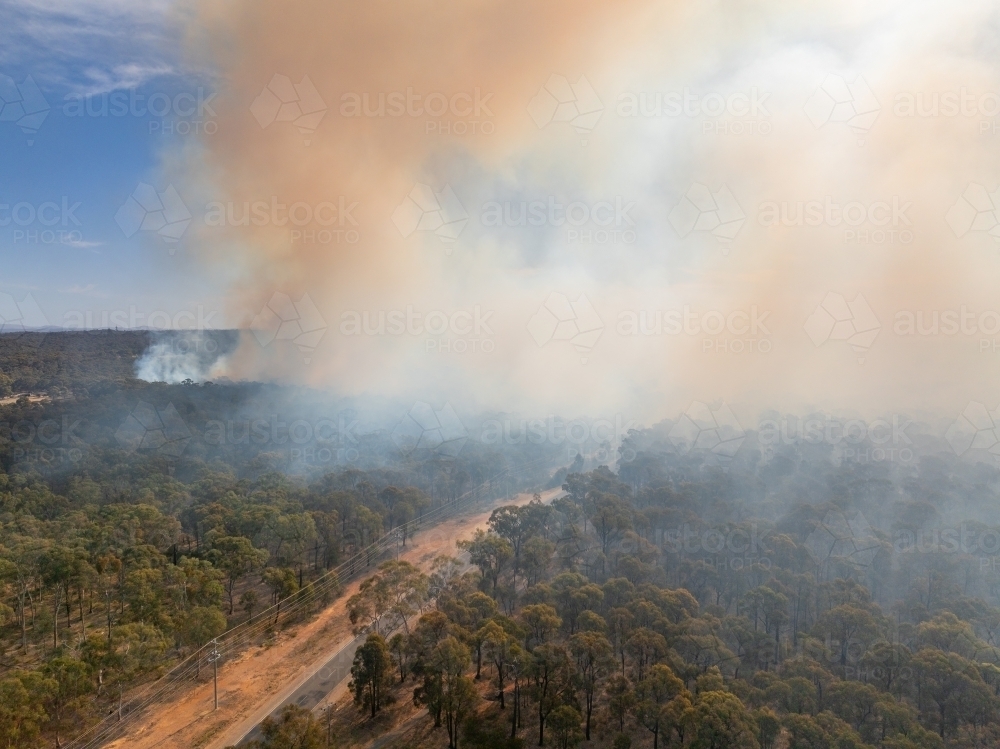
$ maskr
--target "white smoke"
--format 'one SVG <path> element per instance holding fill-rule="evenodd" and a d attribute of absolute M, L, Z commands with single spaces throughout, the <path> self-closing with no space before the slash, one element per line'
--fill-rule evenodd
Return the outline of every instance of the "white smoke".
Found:
<path fill-rule="evenodd" d="M 170 384 L 179 384 L 188 380 L 198 383 L 226 376 L 228 355 L 235 341 L 235 336 L 222 334 L 218 331 L 182 331 L 156 334 L 151 344 L 135 364 L 136 378 L 149 382 L 164 382 Z"/>

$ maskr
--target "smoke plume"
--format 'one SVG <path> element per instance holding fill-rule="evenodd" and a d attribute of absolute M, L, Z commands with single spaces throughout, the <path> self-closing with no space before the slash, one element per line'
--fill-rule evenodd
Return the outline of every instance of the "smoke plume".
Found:
<path fill-rule="evenodd" d="M 218 131 L 167 162 L 206 205 L 191 250 L 231 291 L 230 320 L 252 331 L 226 363 L 230 377 L 303 382 L 347 395 L 380 394 L 540 413 L 555 409 L 636 415 L 645 423 L 677 414 L 693 402 L 727 402 L 747 416 L 766 408 L 960 412 L 969 399 L 990 401 L 1000 358 L 1000 308 L 990 282 L 1000 258 L 990 229 L 1000 217 L 997 13 L 991 3 L 755 3 L 703 5 L 674 2 L 299 2 L 282 4 L 220 0 L 199 5 L 188 35 L 190 55 L 219 75 Z"/>

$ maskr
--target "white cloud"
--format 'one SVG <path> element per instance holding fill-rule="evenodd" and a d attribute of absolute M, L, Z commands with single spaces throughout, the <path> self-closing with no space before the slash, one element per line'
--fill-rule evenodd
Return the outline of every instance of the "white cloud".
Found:
<path fill-rule="evenodd" d="M 117 65 L 109 70 L 92 67 L 85 70 L 84 74 L 88 80 L 74 85 L 72 93 L 79 96 L 93 96 L 120 90 L 125 90 L 137 88 L 153 78 L 173 74 L 175 69 L 167 65 L 154 65 L 150 66 L 137 63 L 129 63 L 122 65 Z"/>
<path fill-rule="evenodd" d="M 4 7 L 5 22 L 0 28 L 0 69 L 8 68 L 29 71 L 44 86 L 60 85 L 77 95 L 97 94 L 140 85 L 151 77 L 174 72 L 177 46 L 177 29 L 168 22 L 168 12 L 173 4 L 170 0 L 152 0 L 140 4 L 119 0 L 78 0 L 67 2 L 51 0 L 10 0 Z"/>
<path fill-rule="evenodd" d="M 98 292 L 96 284 L 91 283 L 84 286 L 82 285 L 74 285 L 64 290 L 64 293 L 90 296 L 97 297 L 102 297 L 107 295 Z"/>
<path fill-rule="evenodd" d="M 71 247 L 82 249 L 91 249 L 97 247 L 103 246 L 104 242 L 97 241 L 77 240 L 66 240 L 61 243 Z"/>

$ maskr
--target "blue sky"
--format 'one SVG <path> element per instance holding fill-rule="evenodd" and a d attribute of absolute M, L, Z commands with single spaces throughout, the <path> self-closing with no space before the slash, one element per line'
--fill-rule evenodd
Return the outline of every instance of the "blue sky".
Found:
<path fill-rule="evenodd" d="M 179 61 L 177 28 L 165 5 L 156 3 L 131 4 L 105 1 L 71 3 L 5 2 L 0 33 L 0 81 L 0 96 L 43 97 L 48 110 L 37 132 L 25 131 L 16 120 L 18 101 L 8 102 L 0 117 L 0 289 L 19 302 L 30 292 L 50 325 L 74 327 L 80 324 L 97 326 L 123 312 L 140 327 L 151 312 L 173 315 L 199 306 L 220 310 L 217 291 L 194 268 L 182 242 L 169 243 L 152 231 L 134 231 L 129 238 L 115 219 L 119 209 L 141 182 L 165 191 L 160 156 L 187 135 L 170 134 L 171 127 L 198 128 L 199 112 L 184 117 L 201 92 L 203 102 L 213 89 L 206 77 L 184 69 Z M 152 96 L 156 110 L 168 109 L 162 118 L 148 112 L 146 104 Z M 29 76 L 38 90 L 25 83 Z"/>

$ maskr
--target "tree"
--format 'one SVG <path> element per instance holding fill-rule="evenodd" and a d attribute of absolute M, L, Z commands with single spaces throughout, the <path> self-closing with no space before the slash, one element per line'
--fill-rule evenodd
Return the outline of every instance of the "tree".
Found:
<path fill-rule="evenodd" d="M 879 699 L 879 692 L 874 686 L 851 680 L 844 680 L 833 685 L 829 691 L 828 705 L 834 713 L 860 733 L 864 733 L 863 729 L 877 717 L 877 707 Z"/>
<path fill-rule="evenodd" d="M 616 674 L 608 680 L 605 693 L 607 697 L 609 712 L 619 723 L 619 733 L 624 731 L 626 715 L 633 709 L 636 700 L 632 685 L 624 674 Z"/>
<path fill-rule="evenodd" d="M 513 687 L 512 691 L 513 705 L 510 737 L 512 741 L 517 738 L 517 731 L 521 723 L 522 711 L 521 686 L 532 669 L 532 661 L 531 654 L 517 646 L 513 646 L 510 651 L 507 664 Z"/>
<path fill-rule="evenodd" d="M 298 591 L 299 587 L 294 570 L 286 567 L 270 568 L 263 572 L 263 580 L 272 591 L 272 604 L 276 604 L 274 624 L 277 624 L 281 608 L 281 602 Z"/>
<path fill-rule="evenodd" d="M 580 743 L 583 738 L 583 734 L 580 730 L 581 716 L 579 712 L 571 706 L 563 704 L 553 710 L 548 719 L 551 730 L 556 740 L 556 745 L 562 749 L 570 749 Z"/>
<path fill-rule="evenodd" d="M 658 664 L 651 667 L 645 680 L 636 686 L 637 702 L 633 710 L 637 720 L 653 734 L 654 749 L 658 749 L 658 742 L 661 731 L 671 725 L 671 717 L 680 717 L 664 708 L 677 697 L 685 697 L 686 690 L 682 681 L 666 665 Z"/>
<path fill-rule="evenodd" d="M 400 684 L 404 683 L 407 672 L 407 663 L 410 650 L 408 641 L 406 636 L 402 633 L 396 632 L 388 641 L 388 647 L 399 671 L 400 677 Z"/>
<path fill-rule="evenodd" d="M 253 612 L 258 604 L 259 600 L 257 592 L 252 589 L 244 591 L 240 598 L 240 604 L 244 612 L 246 612 L 248 617 L 248 623 L 252 623 Z"/>
<path fill-rule="evenodd" d="M 82 661 L 67 655 L 60 655 L 48 661 L 42 668 L 43 675 L 52 681 L 53 687 L 49 693 L 49 711 L 52 717 L 56 746 L 61 746 L 60 732 L 64 718 L 77 715 L 78 720 L 83 707 L 82 698 L 93 690 L 93 683 L 88 665 Z"/>
<path fill-rule="evenodd" d="M 476 591 L 460 602 L 456 601 L 450 601 L 451 619 L 457 619 L 458 623 L 472 633 L 471 639 L 476 649 L 476 673 L 475 678 L 479 680 L 481 673 L 483 640 L 484 632 L 482 625 L 497 614 L 497 602 L 480 591 Z M 442 607 L 442 602 L 439 597 L 438 605 Z"/>
<path fill-rule="evenodd" d="M 511 636 L 495 621 L 488 621 L 480 630 L 482 641 L 489 659 L 496 669 L 498 694 L 501 710 L 505 709 L 505 682 L 512 649 L 518 647 Z"/>
<path fill-rule="evenodd" d="M 556 543 L 539 536 L 533 536 L 524 543 L 521 564 L 528 586 L 536 584 L 545 578 L 556 550 Z"/>
<path fill-rule="evenodd" d="M 757 737 L 758 729 L 753 717 L 741 701 L 734 695 L 725 691 L 707 691 L 699 694 L 694 707 L 689 709 L 684 717 L 691 728 L 691 749 L 760 749 Z"/>
<path fill-rule="evenodd" d="M 861 666 L 871 677 L 883 691 L 897 693 L 899 689 L 900 676 L 909 670 L 911 654 L 909 649 L 904 645 L 882 641 L 876 643 L 866 651 L 861 660 Z"/>
<path fill-rule="evenodd" d="M 636 682 L 641 683 L 645 677 L 645 673 L 649 665 L 653 664 L 667 653 L 667 644 L 662 635 L 644 627 L 636 630 L 626 642 L 625 649 L 631 656 L 635 665 Z"/>
<path fill-rule="evenodd" d="M 626 531 L 632 527 L 628 505 L 618 497 L 610 494 L 604 494 L 594 500 L 594 511 L 590 518 L 601 544 L 602 553 L 606 556 L 609 552 L 611 544 L 618 540 Z"/>
<path fill-rule="evenodd" d="M 585 695 L 585 739 L 590 740 L 591 721 L 598 682 L 609 672 L 612 652 L 610 643 L 604 635 L 597 632 L 582 632 L 573 636 L 570 641 L 570 648 L 576 660 L 577 674 Z"/>
<path fill-rule="evenodd" d="M 483 575 L 483 579 L 491 583 L 491 594 L 495 599 L 500 576 L 513 555 L 513 548 L 507 540 L 493 533 L 487 533 L 479 529 L 472 540 L 460 541 L 457 546 L 469 552 L 472 563 L 478 567 Z"/>
<path fill-rule="evenodd" d="M 431 660 L 431 668 L 441 675 L 441 688 L 440 693 L 441 711 L 444 716 L 449 738 L 449 749 L 457 749 L 459 727 L 476 703 L 478 695 L 471 680 L 462 674 L 471 667 L 471 659 L 468 649 L 453 636 L 448 636 L 435 647 Z"/>
<path fill-rule="evenodd" d="M 391 700 L 391 688 L 393 664 L 387 644 L 380 634 L 374 633 L 368 635 L 364 644 L 359 647 L 355 655 L 351 671 L 352 679 L 348 687 L 354 694 L 354 701 L 364 710 L 369 710 L 373 719 L 381 708 Z"/>
<path fill-rule="evenodd" d="M 224 572 L 226 576 L 226 592 L 228 596 L 229 606 L 228 614 L 232 616 L 234 609 L 234 591 L 237 584 L 245 577 L 263 568 L 269 556 L 268 550 L 256 549 L 248 538 L 241 536 L 224 536 L 213 540 L 213 549 L 209 557 L 215 566 Z"/>
<path fill-rule="evenodd" d="M 260 724 L 261 738 L 247 743 L 248 749 L 322 749 L 326 746 L 325 733 L 321 724 L 313 715 L 311 711 L 291 702 L 283 707 L 277 719 L 268 717 Z"/>
<path fill-rule="evenodd" d="M 545 643 L 549 634 L 558 630 L 562 626 L 562 621 L 553 607 L 547 604 L 532 604 L 524 607 L 521 612 L 521 619 L 527 629 L 529 636 L 533 636 L 536 643 Z M 525 647 L 527 648 L 530 643 L 526 638 Z"/>
<path fill-rule="evenodd" d="M 839 662 L 842 667 L 846 666 L 848 661 L 848 650 L 850 643 L 858 641 L 867 642 L 874 638 L 878 630 L 877 622 L 870 612 L 853 604 L 841 604 L 824 613 L 819 619 L 813 629 L 814 633 L 819 637 L 828 637 L 833 639 L 839 647 Z"/>
<path fill-rule="evenodd" d="M 379 572 L 383 584 L 387 587 L 389 594 L 389 611 L 403 626 L 408 633 L 408 619 L 421 611 L 427 599 L 429 588 L 429 578 L 411 563 L 403 560 L 390 560 L 380 565 Z"/>
<path fill-rule="evenodd" d="M 391 621 L 402 624 L 408 634 L 408 619 L 421 610 L 427 599 L 430 579 L 411 563 L 401 560 L 390 560 L 381 565 L 376 573 L 361 583 L 358 593 L 348 599 L 347 606 L 351 623 L 357 625 L 361 622 L 370 627 L 378 634 L 392 629 L 384 621 L 388 615 Z"/>
<path fill-rule="evenodd" d="M 49 718 L 42 705 L 58 687 L 51 679 L 46 679 L 39 673 L 34 671 L 14 670 L 5 677 L 0 677 L 0 740 L 5 740 L 7 747 L 35 747 L 43 723 Z"/>
<path fill-rule="evenodd" d="M 788 736 L 788 749 L 866 749 L 858 734 L 845 723 L 830 712 L 822 712 L 814 716 L 792 714 L 785 716 L 782 722 Z M 921 745 L 909 743 L 900 745 L 908 748 Z M 935 745 L 922 742 L 922 746 L 935 746 Z"/>
<path fill-rule="evenodd" d="M 177 628 L 181 639 L 185 644 L 197 649 L 202 647 L 215 638 L 222 634 L 226 629 L 226 619 L 224 614 L 219 610 L 215 608 L 196 606 L 187 612 L 183 612 L 179 618 Z M 201 658 L 198 659 L 198 668 L 200 673 Z"/>
<path fill-rule="evenodd" d="M 506 505 L 493 510 L 488 522 L 489 528 L 493 533 L 507 541 L 510 546 L 512 554 L 512 574 L 515 588 L 519 571 L 523 547 L 533 530 L 530 514 L 526 507 L 514 505 Z"/>
<path fill-rule="evenodd" d="M 946 653 L 935 648 L 924 647 L 914 655 L 911 661 L 918 692 L 918 707 L 929 719 L 931 725 L 937 723 L 938 733 L 943 739 L 948 732 L 953 732 L 962 718 L 969 718 L 983 705 L 989 705 L 993 700 L 991 691 L 982 678 L 980 671 L 970 661 L 954 653 Z"/>
<path fill-rule="evenodd" d="M 754 712 L 754 718 L 758 727 L 758 739 L 761 749 L 772 749 L 776 739 L 780 732 L 781 724 L 777 715 L 769 707 L 763 707 Z"/>
<path fill-rule="evenodd" d="M 458 728 L 474 711 L 475 706 L 479 699 L 479 694 L 476 690 L 473 681 L 465 676 L 457 676 L 445 690 L 442 698 L 443 704 L 443 711 L 446 717 L 446 724 L 449 735 L 449 749 L 458 749 Z"/>
<path fill-rule="evenodd" d="M 53 589 L 53 650 L 57 649 L 59 643 L 58 628 L 59 607 L 64 598 L 68 599 L 68 588 L 74 572 L 76 557 L 73 549 L 60 545 L 53 545 L 44 551 L 39 560 L 39 567 L 43 582 Z"/>
<path fill-rule="evenodd" d="M 115 684 L 117 688 L 119 717 L 121 716 L 122 698 L 125 685 L 156 668 L 161 662 L 162 658 L 168 647 L 168 642 L 161 631 L 153 625 L 141 623 L 131 623 L 115 627 L 113 631 L 112 647 L 102 654 L 102 663 L 106 680 Z"/>
<path fill-rule="evenodd" d="M 571 686 L 572 664 L 564 647 L 551 644 L 541 644 L 532 652 L 531 675 L 533 684 L 532 695 L 538 706 L 539 734 L 538 746 L 544 746 L 544 732 L 547 716 L 562 703 L 562 694 Z"/>

